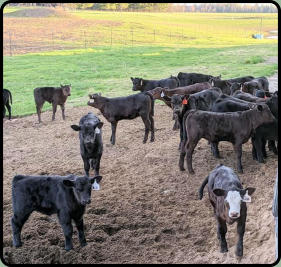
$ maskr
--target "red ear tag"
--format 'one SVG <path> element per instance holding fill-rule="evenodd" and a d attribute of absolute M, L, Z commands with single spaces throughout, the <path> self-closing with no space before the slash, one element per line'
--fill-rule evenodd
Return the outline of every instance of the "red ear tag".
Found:
<path fill-rule="evenodd" d="M 267 96 L 264 96 L 264 99 L 267 99 Z"/>
<path fill-rule="evenodd" d="M 185 105 L 188 103 L 187 99 L 183 99 L 182 104 Z"/>

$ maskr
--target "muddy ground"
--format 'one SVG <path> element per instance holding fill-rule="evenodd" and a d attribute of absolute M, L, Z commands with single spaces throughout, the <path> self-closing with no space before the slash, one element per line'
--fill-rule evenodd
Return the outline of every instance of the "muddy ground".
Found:
<path fill-rule="evenodd" d="M 158 104 L 155 109 L 155 143 L 142 144 L 144 129 L 141 119 L 121 121 L 118 125 L 116 146 L 112 146 L 109 141 L 111 132 L 110 125 L 97 110 L 88 106 L 69 108 L 66 104 L 66 120 L 62 121 L 60 109 L 56 112 L 56 120 L 52 123 L 50 110 L 42 114 L 43 124 L 38 125 L 36 115 L 4 121 L 3 134 L 4 151 L 3 162 L 4 166 L 3 187 L 3 257 L 7 263 L 87 263 L 91 264 L 104 263 L 273 263 L 275 258 L 274 221 L 271 210 L 278 157 L 270 151 L 265 164 L 260 164 L 252 159 L 250 141 L 243 145 L 242 163 L 244 167 L 244 174 L 239 175 L 244 187 L 249 186 L 256 187 L 256 191 L 252 196 L 252 203 L 248 203 L 248 214 L 244 239 L 244 255 L 242 259 L 237 259 L 234 252 L 237 240 L 236 225 L 228 226 L 227 240 L 230 252 L 223 254 L 219 252 L 219 245 L 216 234 L 216 223 L 206 189 L 202 201 L 198 200 L 197 191 L 203 180 L 217 164 L 222 163 L 237 170 L 234 151 L 230 143 L 222 142 L 218 145 L 223 159 L 215 159 L 211 154 L 207 141 L 202 139 L 197 146 L 193 157 L 194 175 L 179 171 L 178 166 L 179 153 L 178 149 L 179 131 L 172 131 L 173 124 L 171 111 L 166 105 Z M 64 251 L 64 237 L 56 215 L 48 216 L 34 212 L 24 226 L 22 233 L 23 247 L 13 248 L 10 221 L 12 213 L 11 194 L 11 181 L 15 174 L 31 175 L 48 174 L 66 175 L 70 174 L 83 175 L 83 165 L 80 155 L 78 133 L 69 128 L 71 124 L 78 124 L 80 117 L 91 111 L 98 115 L 104 123 L 102 130 L 104 147 L 100 173 L 103 177 L 100 191 L 92 191 L 92 203 L 87 206 L 84 218 L 86 239 L 89 244 L 85 247 L 80 247 L 75 226 L 73 237 L 73 250 L 69 252 Z"/>

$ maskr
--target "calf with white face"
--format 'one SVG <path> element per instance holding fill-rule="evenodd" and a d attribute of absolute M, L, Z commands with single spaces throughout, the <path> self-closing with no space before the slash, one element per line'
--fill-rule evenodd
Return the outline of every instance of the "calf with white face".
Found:
<path fill-rule="evenodd" d="M 236 249 L 236 256 L 243 256 L 243 238 L 245 230 L 245 225 L 247 213 L 247 208 L 246 203 L 252 202 L 250 195 L 254 194 L 255 188 L 249 187 L 243 189 L 243 188 L 239 178 L 232 169 L 221 164 L 216 167 L 205 179 L 199 189 L 199 199 L 202 199 L 204 187 L 208 182 L 208 190 L 210 202 L 214 209 L 214 213 L 217 220 L 217 233 L 221 248 L 221 252 L 228 252 L 227 243 L 225 237 L 227 231 L 227 227 L 226 223 L 232 224 L 237 220 L 237 230 L 239 237 Z"/>

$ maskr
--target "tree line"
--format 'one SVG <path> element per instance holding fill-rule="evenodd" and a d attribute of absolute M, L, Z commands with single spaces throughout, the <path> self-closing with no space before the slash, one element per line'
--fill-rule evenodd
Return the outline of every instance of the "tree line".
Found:
<path fill-rule="evenodd" d="M 64 8 L 77 9 L 99 10 L 104 11 L 132 11 L 155 12 L 198 12 L 221 13 L 225 12 L 228 13 L 277 13 L 277 7 L 273 4 L 265 4 L 261 5 L 257 4 L 249 4 L 227 3 L 206 3 L 183 5 L 185 4 L 161 3 L 9 3 L 9 5 L 24 5 L 43 6 L 47 6 L 56 7 L 60 6 Z"/>

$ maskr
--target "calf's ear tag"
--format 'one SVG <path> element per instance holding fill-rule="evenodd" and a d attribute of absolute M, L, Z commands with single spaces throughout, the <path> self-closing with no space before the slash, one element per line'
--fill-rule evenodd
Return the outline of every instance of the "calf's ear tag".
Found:
<path fill-rule="evenodd" d="M 242 201 L 245 202 L 251 202 L 251 198 L 248 194 L 248 190 L 246 190 L 246 192 L 244 196 Z"/>
<path fill-rule="evenodd" d="M 160 95 L 162 97 L 166 96 L 165 95 L 163 91 L 162 91 Z"/>
<path fill-rule="evenodd" d="M 93 190 L 100 190 L 100 186 L 96 181 L 96 179 L 93 184 Z"/>
<path fill-rule="evenodd" d="M 90 103 L 94 103 L 94 99 L 90 99 L 89 101 Z"/>
<path fill-rule="evenodd" d="M 186 98 L 184 98 L 182 102 L 183 105 L 186 105 L 188 102 Z"/>

